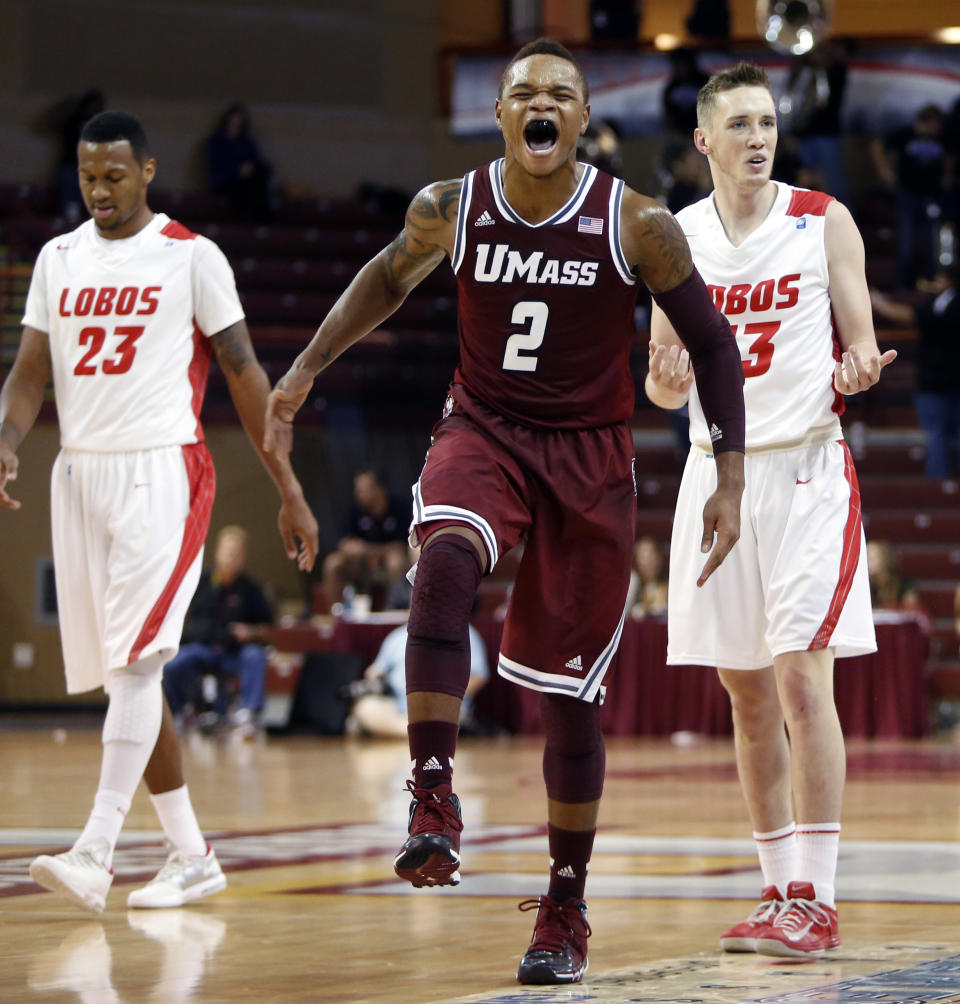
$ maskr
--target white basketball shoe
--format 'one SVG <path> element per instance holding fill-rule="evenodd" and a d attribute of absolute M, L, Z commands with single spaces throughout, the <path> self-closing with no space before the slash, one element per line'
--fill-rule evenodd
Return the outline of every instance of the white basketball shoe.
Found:
<path fill-rule="evenodd" d="M 187 903 L 223 890 L 228 884 L 212 848 L 208 847 L 206 855 L 188 856 L 177 850 L 172 851 L 158 874 L 145 886 L 130 893 L 127 900 L 128 908 L 168 908 L 182 906 Z"/>
<path fill-rule="evenodd" d="M 113 872 L 104 865 L 110 851 L 109 843 L 101 837 L 75 846 L 70 850 L 57 855 L 41 855 L 32 862 L 29 869 L 30 876 L 37 883 L 47 889 L 63 896 L 81 908 L 94 913 L 101 913 L 105 907 L 106 897 L 113 880 Z"/>

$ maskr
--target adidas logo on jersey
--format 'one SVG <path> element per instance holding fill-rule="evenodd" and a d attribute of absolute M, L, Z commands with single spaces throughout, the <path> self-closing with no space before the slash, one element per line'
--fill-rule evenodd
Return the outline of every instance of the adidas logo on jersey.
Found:
<path fill-rule="evenodd" d="M 576 879 L 576 874 L 571 865 L 565 865 L 557 872 L 557 876 L 560 877 L 572 879 Z"/>
<path fill-rule="evenodd" d="M 478 227 L 492 225 L 496 222 L 495 221 L 488 211 L 485 209 L 475 222 L 475 226 Z"/>
<path fill-rule="evenodd" d="M 436 756 L 432 756 L 422 765 L 422 770 L 426 771 L 431 770 L 442 770 L 442 766 Z"/>
<path fill-rule="evenodd" d="M 710 434 L 711 442 L 715 442 L 721 439 L 723 434 L 722 432 L 714 422 L 710 428 Z"/>
<path fill-rule="evenodd" d="M 582 672 L 583 668 L 581 657 L 579 654 L 565 663 L 566 668 L 568 668 L 578 672 Z"/>

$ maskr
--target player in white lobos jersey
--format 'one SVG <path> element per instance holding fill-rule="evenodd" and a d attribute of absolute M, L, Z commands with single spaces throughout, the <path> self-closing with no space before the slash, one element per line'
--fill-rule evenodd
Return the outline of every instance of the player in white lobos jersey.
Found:
<path fill-rule="evenodd" d="M 77 149 L 80 187 L 92 219 L 42 248 L 30 285 L 17 358 L 0 394 L 0 506 L 19 508 L 6 489 L 18 472 L 17 449 L 36 419 L 48 379 L 53 378 L 62 444 L 51 475 L 52 530 L 60 627 L 68 692 L 77 693 L 103 686 L 108 696 L 100 778 L 92 813 L 71 851 L 35 859 L 29 871 L 34 880 L 88 910 L 102 911 L 111 882 L 113 849 L 142 775 L 173 850 L 156 878 L 127 898 L 132 907 L 171 907 L 220 891 L 227 882 L 199 828 L 184 781 L 178 738 L 160 686 L 163 665 L 177 652 L 185 612 L 197 584 L 215 487 L 214 471 L 199 419 L 211 355 L 215 352 L 241 420 L 282 496 L 279 524 L 288 555 L 307 568 L 315 558 L 317 528 L 289 462 L 262 453 L 261 445 L 268 381 L 254 355 L 230 268 L 218 247 L 147 206 L 147 190 L 156 170 L 139 121 L 125 114 L 105 112 L 89 120 Z"/>
<path fill-rule="evenodd" d="M 672 546 L 668 611 L 668 663 L 717 666 L 732 703 L 739 774 L 753 824 L 764 880 L 763 899 L 751 917 L 721 935 L 723 949 L 789 956 L 816 956 L 840 944 L 834 890 L 844 774 L 844 742 L 833 699 L 833 658 L 875 651 L 858 484 L 839 423 L 844 396 L 870 387 L 897 353 L 878 351 L 865 276 L 863 243 L 848 210 L 826 194 L 791 188 L 769 180 L 778 136 L 774 104 L 765 73 L 749 63 L 713 76 L 700 92 L 695 144 L 708 159 L 714 184 L 713 195 L 677 214 L 697 266 L 738 340 L 745 376 L 746 458 L 740 541 L 722 567 L 702 588 L 689 588 L 690 572 L 702 558 L 681 530 L 711 485 L 711 430 L 702 413 L 688 360 L 667 318 L 654 306 L 647 393 L 659 405 L 675 409 L 689 399 L 691 447 L 680 489 Z"/>

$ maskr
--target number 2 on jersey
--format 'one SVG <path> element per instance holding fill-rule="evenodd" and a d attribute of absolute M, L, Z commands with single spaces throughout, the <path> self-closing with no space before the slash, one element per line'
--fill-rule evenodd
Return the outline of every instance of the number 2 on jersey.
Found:
<path fill-rule="evenodd" d="M 514 325 L 523 325 L 525 330 L 511 334 L 506 343 L 502 369 L 512 371 L 535 372 L 538 362 L 538 356 L 534 354 L 540 347 L 544 340 L 549 312 L 547 303 L 540 301 L 522 301 L 515 304 L 510 321 Z"/>
<path fill-rule="evenodd" d="M 103 360 L 100 366 L 103 373 L 110 375 L 122 374 L 130 370 L 136 351 L 136 342 L 144 332 L 144 326 L 116 326 L 113 333 L 122 339 L 115 347 L 113 355 Z M 73 372 L 78 376 L 91 376 L 97 373 L 97 365 L 93 360 L 100 355 L 107 333 L 103 327 L 86 327 L 80 331 L 78 340 L 81 346 L 89 344 L 89 348 L 77 364 Z"/>
<path fill-rule="evenodd" d="M 754 357 L 743 361 L 743 369 L 745 377 L 755 377 L 767 372 L 770 367 L 774 350 L 772 339 L 779 329 L 781 322 L 776 320 L 771 322 L 756 322 L 745 325 L 744 332 L 748 336 L 759 335 L 750 345 L 748 351 Z M 732 330 L 735 336 L 739 325 L 731 325 Z"/>

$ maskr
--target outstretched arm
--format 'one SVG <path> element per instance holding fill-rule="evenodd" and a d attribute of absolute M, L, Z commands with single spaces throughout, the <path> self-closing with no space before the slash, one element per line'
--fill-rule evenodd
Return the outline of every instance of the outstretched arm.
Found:
<path fill-rule="evenodd" d="M 48 333 L 25 325 L 15 362 L 0 392 L 0 506 L 19 510 L 21 503 L 7 495 L 6 483 L 16 480 L 18 469 L 17 451 L 22 441 L 34 424 L 41 408 L 45 389 L 51 377 L 52 369 Z"/>
<path fill-rule="evenodd" d="M 738 348 L 728 322 L 716 309 L 700 276 L 694 267 L 687 241 L 677 221 L 662 204 L 631 191 L 625 193 L 621 216 L 624 254 L 649 288 L 674 334 L 674 345 L 663 344 L 650 347 L 650 381 L 664 389 L 662 399 L 653 401 L 667 407 L 678 407 L 687 399 L 695 370 L 701 402 L 707 419 L 720 433 L 713 446 L 718 478 L 716 491 L 704 507 L 701 551 L 710 554 L 697 582 L 702 585 L 730 552 L 740 534 L 740 504 L 744 483 L 743 457 L 745 424 L 743 398 L 743 371 Z"/>
<path fill-rule="evenodd" d="M 281 499 L 278 527 L 288 557 L 296 560 L 301 571 L 313 568 L 318 548 L 318 528 L 288 457 L 273 456 L 263 449 L 264 421 L 270 380 L 256 358 L 245 321 L 240 321 L 213 336 L 212 343 L 219 364 L 226 378 L 230 394 L 247 435 L 275 484 Z"/>
<path fill-rule="evenodd" d="M 271 393 L 268 402 L 264 445 L 266 450 L 279 456 L 288 456 L 292 447 L 292 420 L 310 390 L 316 375 L 351 345 L 369 333 L 399 308 L 411 290 L 429 274 L 444 257 L 452 254 L 459 204 L 461 179 L 431 184 L 418 193 L 407 210 L 404 228 L 394 241 L 366 264 L 339 298 L 309 343 Z"/>
<path fill-rule="evenodd" d="M 865 276 L 865 256 L 863 240 L 848 209 L 838 202 L 832 202 L 827 209 L 825 225 L 825 243 L 828 266 L 830 299 L 843 356 L 836 364 L 834 382 L 837 392 L 844 394 L 854 394 L 877 383 L 882 369 L 897 357 L 895 349 L 880 353 L 874 332 L 870 296 Z"/>

